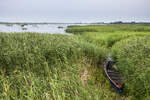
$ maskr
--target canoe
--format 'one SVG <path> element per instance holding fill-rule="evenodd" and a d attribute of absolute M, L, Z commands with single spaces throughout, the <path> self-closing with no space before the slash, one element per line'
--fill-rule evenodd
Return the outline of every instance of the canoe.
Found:
<path fill-rule="evenodd" d="M 104 67 L 104 69 L 105 73 L 109 80 L 112 86 L 116 91 L 116 92 L 121 93 L 123 88 L 124 83 L 123 82 L 123 78 L 120 72 L 119 72 L 112 67 L 112 65 L 115 63 L 112 61 L 107 61 Z"/>

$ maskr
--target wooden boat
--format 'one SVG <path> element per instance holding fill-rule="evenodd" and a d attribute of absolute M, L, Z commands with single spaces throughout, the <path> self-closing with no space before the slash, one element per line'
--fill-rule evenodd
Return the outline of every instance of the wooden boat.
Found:
<path fill-rule="evenodd" d="M 112 61 L 107 61 L 106 66 L 105 64 L 104 69 L 105 73 L 110 81 L 111 84 L 114 89 L 119 93 L 121 93 L 123 88 L 124 83 L 123 82 L 123 78 L 121 74 L 111 66 L 115 63 Z"/>

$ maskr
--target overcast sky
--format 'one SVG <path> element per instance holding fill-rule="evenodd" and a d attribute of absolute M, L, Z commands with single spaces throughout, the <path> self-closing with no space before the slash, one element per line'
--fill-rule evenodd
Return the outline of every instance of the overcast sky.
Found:
<path fill-rule="evenodd" d="M 123 21 L 149 21 L 150 23 L 150 0 L 0 0 L 0 21 L 19 22 L 103 22 L 118 21 L 122 20 Z"/>

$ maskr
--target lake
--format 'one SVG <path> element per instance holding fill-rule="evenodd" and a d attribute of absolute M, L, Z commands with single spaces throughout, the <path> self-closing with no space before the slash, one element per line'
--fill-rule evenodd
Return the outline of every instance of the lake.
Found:
<path fill-rule="evenodd" d="M 88 24 L 54 24 L 56 23 L 52 24 L 29 24 L 25 23 L 13 24 L 12 23 L 10 24 L 6 23 L 8 24 L 0 24 L 0 32 L 8 32 L 6 33 L 11 32 L 32 32 L 45 33 L 49 33 L 54 34 L 52 33 L 66 34 L 65 30 L 66 30 L 68 26 L 75 25 L 81 25 L 79 26 L 86 25 L 90 25 Z"/>

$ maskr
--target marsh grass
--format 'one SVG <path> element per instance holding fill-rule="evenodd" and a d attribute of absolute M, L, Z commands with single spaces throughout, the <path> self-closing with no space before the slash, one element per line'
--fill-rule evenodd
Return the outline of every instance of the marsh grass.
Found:
<path fill-rule="evenodd" d="M 72 27 L 68 29 L 68 30 L 74 34 L 76 34 L 82 38 L 82 40 L 97 46 L 98 47 L 103 47 L 107 50 L 104 51 L 107 51 L 105 59 L 110 53 L 112 55 L 113 59 L 117 61 L 117 65 L 120 72 L 124 75 L 125 81 L 124 94 L 127 98 L 124 99 L 130 99 L 135 100 L 139 99 L 140 100 L 147 100 L 150 98 L 149 83 L 149 64 L 150 60 L 149 55 L 149 49 L 150 26 L 148 25 L 103 25 L 99 26 L 92 26 Z M 92 27 L 95 31 L 90 32 L 85 30 Z M 79 29 L 84 30 L 86 31 L 82 32 L 78 31 Z"/>
<path fill-rule="evenodd" d="M 97 47 L 89 43 L 83 42 L 78 36 L 62 35 L 39 34 L 31 33 L 21 33 L 5 34 L 1 33 L 0 36 L 0 94 L 0 98 L 5 100 L 6 99 L 10 99 L 19 100 L 17 99 L 25 100 L 23 99 L 32 100 L 47 100 L 51 99 L 53 100 L 86 99 L 91 99 L 108 98 L 102 93 L 105 89 L 102 90 L 96 87 L 98 84 L 105 85 L 102 87 L 107 89 L 111 88 L 107 85 L 104 84 L 109 83 L 99 69 L 95 66 L 103 63 L 106 52 L 104 48 Z M 87 84 L 82 83 L 81 78 L 82 69 L 86 67 L 88 63 L 88 69 L 89 77 L 92 77 L 87 80 Z M 98 82 L 99 81 L 104 81 L 105 83 Z M 117 94 L 113 93 L 115 98 Z M 97 75 L 93 75 L 94 72 Z M 100 75 L 101 79 L 98 79 Z"/>
<path fill-rule="evenodd" d="M 80 34 L 78 33 L 82 34 L 84 32 L 99 32 L 103 33 L 101 32 L 107 33 L 111 33 L 109 32 L 113 33 L 118 31 L 122 31 L 126 32 L 124 31 L 131 32 L 150 32 L 150 28 L 149 25 L 135 25 L 137 24 L 133 25 L 127 24 L 126 25 L 122 24 L 116 24 L 112 25 L 114 24 L 109 25 L 111 24 L 107 24 L 105 25 L 94 25 L 80 26 L 68 27 L 68 29 L 66 30 L 69 34 L 70 33 L 78 34 L 76 33 Z"/>
<path fill-rule="evenodd" d="M 139 99 L 147 97 L 149 98 L 150 89 L 149 82 L 150 80 L 149 75 L 150 57 L 150 46 L 149 48 L 150 41 L 150 37 L 146 36 L 142 37 L 137 36 L 135 37 L 131 37 L 129 38 L 116 43 L 113 47 L 112 49 L 112 53 L 113 55 L 117 60 L 119 68 L 119 70 L 123 73 L 126 80 L 125 80 L 127 84 L 126 83 L 126 88 L 128 92 L 128 93 L 133 95 Z"/>
<path fill-rule="evenodd" d="M 27 33 L 0 33 L 0 99 L 5 100 L 72 100 L 120 100 L 141 99 L 139 100 L 149 99 L 149 47 L 150 27 L 143 25 L 95 25 L 93 26 L 73 26 L 68 28 L 66 32 L 75 33 L 72 35 L 47 34 Z M 117 65 L 120 72 L 122 72 L 125 78 L 125 82 L 124 95 L 120 95 L 115 92 L 112 88 L 107 78 L 104 73 L 103 69 L 106 59 L 109 54 L 117 61 Z"/>

